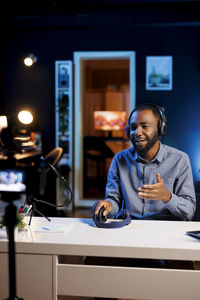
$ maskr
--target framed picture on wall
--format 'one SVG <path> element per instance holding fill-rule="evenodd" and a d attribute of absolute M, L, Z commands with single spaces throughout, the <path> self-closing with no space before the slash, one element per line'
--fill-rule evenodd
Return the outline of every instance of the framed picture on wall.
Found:
<path fill-rule="evenodd" d="M 147 56 L 146 59 L 146 90 L 172 90 L 172 56 Z"/>

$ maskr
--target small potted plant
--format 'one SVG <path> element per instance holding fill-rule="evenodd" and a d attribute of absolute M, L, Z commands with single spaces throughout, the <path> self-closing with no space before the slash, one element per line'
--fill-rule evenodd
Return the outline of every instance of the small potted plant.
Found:
<path fill-rule="evenodd" d="M 18 228 L 18 231 L 24 230 L 25 229 L 27 225 L 24 221 L 24 214 L 17 214 L 17 223 L 16 227 Z M 3 228 L 5 225 L 5 215 L 3 215 L 1 220 L 0 221 L 0 228 Z"/>

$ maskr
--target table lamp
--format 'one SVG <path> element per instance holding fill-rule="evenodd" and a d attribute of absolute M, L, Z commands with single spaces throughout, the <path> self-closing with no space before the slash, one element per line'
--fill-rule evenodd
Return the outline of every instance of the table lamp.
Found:
<path fill-rule="evenodd" d="M 112 131 L 115 131 L 124 130 L 126 126 L 126 112 L 124 111 L 94 111 L 94 128 L 95 130 L 99 130 L 108 131 L 109 133 L 109 137 L 112 138 Z"/>
<path fill-rule="evenodd" d="M 7 117 L 5 116 L 0 116 L 0 134 L 2 130 L 3 129 L 8 127 Z"/>
<path fill-rule="evenodd" d="M 7 117 L 5 116 L 0 116 L 0 135 L 1 133 L 1 132 L 3 129 L 8 127 Z M 4 146 L 1 140 L 1 135 L 0 137 L 0 147 L 2 150 Z"/>

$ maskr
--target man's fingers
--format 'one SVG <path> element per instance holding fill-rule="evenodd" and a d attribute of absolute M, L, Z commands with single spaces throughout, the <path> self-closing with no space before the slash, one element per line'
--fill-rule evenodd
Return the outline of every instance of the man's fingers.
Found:
<path fill-rule="evenodd" d="M 104 203 L 104 207 L 106 207 L 106 208 L 103 213 L 104 217 L 105 216 L 112 210 L 112 203 L 110 202 L 106 202 L 106 206 Z"/>
<path fill-rule="evenodd" d="M 163 179 L 161 177 L 159 173 L 156 174 L 157 182 L 162 184 L 163 183 Z"/>
<path fill-rule="evenodd" d="M 158 189 L 162 186 L 164 182 L 159 173 L 156 174 L 157 183 L 153 184 L 146 184 L 141 187 L 138 188 L 138 191 L 144 191 L 145 193 L 145 190 L 151 190 Z"/>
<path fill-rule="evenodd" d="M 103 213 L 104 217 L 105 216 L 113 209 L 106 208 Z"/>
<path fill-rule="evenodd" d="M 96 209 L 95 214 L 98 214 L 100 209 L 103 207 L 105 207 L 105 209 L 103 213 L 104 217 L 105 216 L 112 210 L 112 203 L 110 202 L 108 202 L 101 200 Z"/>
<path fill-rule="evenodd" d="M 95 211 L 95 214 L 98 214 L 100 209 L 102 209 L 100 208 L 104 206 L 104 201 L 102 201 L 104 200 L 100 201 Z"/>
<path fill-rule="evenodd" d="M 161 183 L 155 183 L 157 184 L 147 185 L 142 186 L 144 187 L 139 187 L 138 190 L 141 191 L 150 190 L 157 189 L 161 187 Z"/>
<path fill-rule="evenodd" d="M 155 200 L 157 200 L 158 194 L 156 193 L 152 193 L 148 192 L 148 193 L 143 192 L 139 192 L 138 194 L 140 198 L 145 198 Z"/>

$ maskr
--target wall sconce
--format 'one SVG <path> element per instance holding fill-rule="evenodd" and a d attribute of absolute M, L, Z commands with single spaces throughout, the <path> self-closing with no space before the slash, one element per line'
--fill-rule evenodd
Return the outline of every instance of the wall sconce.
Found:
<path fill-rule="evenodd" d="M 24 64 L 29 67 L 33 65 L 33 64 L 37 62 L 37 57 L 32 54 L 29 54 L 24 60 Z"/>

